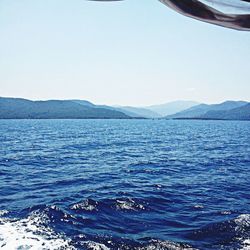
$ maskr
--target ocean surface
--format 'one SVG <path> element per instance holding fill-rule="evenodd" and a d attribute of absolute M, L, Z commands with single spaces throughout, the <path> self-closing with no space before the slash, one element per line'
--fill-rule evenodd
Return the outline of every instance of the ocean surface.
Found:
<path fill-rule="evenodd" d="M 17 249 L 86 249 L 102 250 L 115 249 L 119 250 L 208 249 L 250 249 L 250 122 L 228 121 L 178 121 L 156 120 L 0 120 L 0 248 L 8 250 Z"/>

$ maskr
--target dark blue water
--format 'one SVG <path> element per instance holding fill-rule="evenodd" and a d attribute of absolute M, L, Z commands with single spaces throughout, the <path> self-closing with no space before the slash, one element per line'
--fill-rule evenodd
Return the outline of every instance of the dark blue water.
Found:
<path fill-rule="evenodd" d="M 0 120 L 0 248 L 9 250 L 16 249 L 153 249 L 250 249 L 250 122 L 199 121 L 131 120 Z"/>

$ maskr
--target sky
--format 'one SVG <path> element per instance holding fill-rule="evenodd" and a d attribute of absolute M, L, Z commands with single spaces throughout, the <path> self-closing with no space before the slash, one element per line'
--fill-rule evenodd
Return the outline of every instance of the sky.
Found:
<path fill-rule="evenodd" d="M 91 101 L 97 104 L 143 106 L 164 103 L 176 100 L 192 100 L 208 103 L 217 103 L 226 100 L 243 100 L 250 101 L 250 32 L 242 32 L 228 29 L 204 23 L 182 16 L 168 8 L 157 0 L 130 0 L 114 2 L 99 2 L 80 0 L 0 0 L 0 96 L 11 97 L 20 97 L 35 100 L 60 99 L 82 99 Z"/>

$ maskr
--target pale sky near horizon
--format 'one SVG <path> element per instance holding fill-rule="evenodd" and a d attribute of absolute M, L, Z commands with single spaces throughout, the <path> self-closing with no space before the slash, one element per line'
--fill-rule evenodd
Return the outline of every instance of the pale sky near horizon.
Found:
<path fill-rule="evenodd" d="M 140 106 L 164 103 L 175 100 L 192 100 L 209 103 L 221 102 L 225 100 L 243 100 L 250 101 L 250 32 L 240 32 L 219 27 L 200 22 L 177 14 L 156 0 L 131 0 L 103 3 L 78 0 L 0 0 L 0 96 L 21 97 L 35 100 L 58 99 L 85 99 L 98 104 L 119 105 L 133 105 Z"/>

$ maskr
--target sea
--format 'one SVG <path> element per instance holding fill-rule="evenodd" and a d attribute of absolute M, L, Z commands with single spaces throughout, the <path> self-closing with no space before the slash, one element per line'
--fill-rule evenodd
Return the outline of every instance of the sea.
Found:
<path fill-rule="evenodd" d="M 238 121 L 159 120 L 0 120 L 0 248 L 8 250 L 17 249 L 22 250 L 31 249 L 142 250 L 165 250 L 194 249 L 215 250 L 250 249 L 250 122 Z"/>

